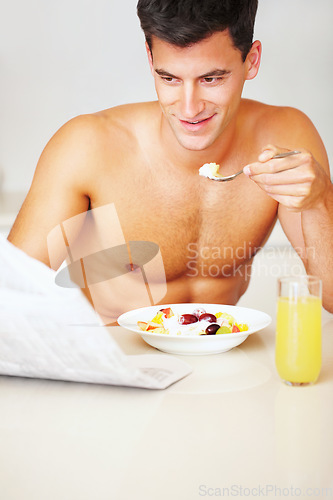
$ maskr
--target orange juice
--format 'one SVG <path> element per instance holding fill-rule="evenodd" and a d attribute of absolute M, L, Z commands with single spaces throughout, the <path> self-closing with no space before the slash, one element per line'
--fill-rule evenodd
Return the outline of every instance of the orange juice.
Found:
<path fill-rule="evenodd" d="M 310 383 L 315 382 L 319 375 L 321 364 L 321 298 L 310 295 L 308 296 L 292 298 L 284 297 L 278 297 L 277 308 L 276 354 L 276 367 L 281 378 L 285 381 L 294 384 Z"/>

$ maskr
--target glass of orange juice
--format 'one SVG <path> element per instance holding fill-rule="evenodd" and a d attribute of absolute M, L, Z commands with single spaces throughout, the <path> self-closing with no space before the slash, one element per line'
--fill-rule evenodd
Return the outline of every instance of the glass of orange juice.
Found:
<path fill-rule="evenodd" d="M 322 284 L 319 278 L 312 276 L 298 276 L 294 277 L 283 277 L 278 279 L 277 319 L 275 360 L 278 374 L 285 383 L 292 386 L 299 386 L 313 384 L 319 376 L 321 365 L 321 308 Z"/>

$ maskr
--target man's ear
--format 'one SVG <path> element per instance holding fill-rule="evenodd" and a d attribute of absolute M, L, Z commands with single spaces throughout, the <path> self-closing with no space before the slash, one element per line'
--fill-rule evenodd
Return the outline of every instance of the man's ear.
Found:
<path fill-rule="evenodd" d="M 248 80 L 255 78 L 259 70 L 261 58 L 262 48 L 261 42 L 257 40 L 257 41 L 253 42 L 252 46 L 247 56 L 245 61 L 246 69 L 246 75 L 245 79 Z"/>
<path fill-rule="evenodd" d="M 148 60 L 152 75 L 154 76 L 153 60 L 151 51 L 147 42 L 146 40 L 145 45 L 148 58 Z"/>

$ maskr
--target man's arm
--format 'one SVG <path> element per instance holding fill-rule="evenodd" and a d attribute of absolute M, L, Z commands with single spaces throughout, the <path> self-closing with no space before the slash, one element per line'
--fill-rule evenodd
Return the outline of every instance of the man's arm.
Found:
<path fill-rule="evenodd" d="M 277 160 L 271 158 L 276 154 L 282 151 L 281 147 L 269 145 L 265 147 L 257 162 L 247 166 L 244 172 L 270 196 L 279 203 L 278 213 L 281 224 L 289 240 L 302 259 L 308 274 L 316 275 L 323 280 L 323 305 L 328 311 L 333 312 L 333 187 L 330 179 L 327 155 L 325 149 L 317 131 L 309 119 L 302 113 L 293 109 L 287 109 L 287 120 L 280 126 L 285 127 L 283 136 L 286 130 L 289 138 L 281 145 L 289 149 L 299 149 L 300 154 Z"/>
<path fill-rule="evenodd" d="M 80 116 L 65 124 L 53 137 L 44 149 L 37 166 L 31 187 L 7 239 L 31 256 L 50 266 L 47 244 L 47 236 L 54 227 L 72 217 L 87 210 L 89 206 L 89 187 L 93 173 L 91 171 L 96 161 L 98 146 L 98 118 L 93 116 Z M 59 254 L 53 267 L 58 267 L 66 256 Z"/>

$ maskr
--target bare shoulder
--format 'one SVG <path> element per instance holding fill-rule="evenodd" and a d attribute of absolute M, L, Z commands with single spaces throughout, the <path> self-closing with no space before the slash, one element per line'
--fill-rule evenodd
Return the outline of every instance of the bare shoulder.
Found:
<path fill-rule="evenodd" d="M 91 198 L 91 193 L 96 190 L 96 178 L 103 182 L 105 170 L 109 169 L 112 176 L 112 165 L 119 163 L 114 161 L 117 157 L 135 146 L 137 131 L 140 127 L 135 118 L 147 113 L 146 108 L 134 105 L 134 107 L 115 108 L 91 115 L 81 115 L 69 121 L 58 130 L 50 140 L 43 151 L 37 165 L 31 187 L 10 233 L 9 240 L 32 256 L 48 264 L 49 260 L 47 245 L 47 238 L 52 230 L 64 221 L 88 210 Z M 59 253 L 54 260 L 57 265 L 61 263 L 63 254 Z"/>
<path fill-rule="evenodd" d="M 41 155 L 35 171 L 33 184 L 42 179 L 47 183 L 48 181 L 53 182 L 60 177 L 65 181 L 72 182 L 79 187 L 79 183 L 84 192 L 84 184 L 86 177 L 84 173 L 95 153 L 98 152 L 103 141 L 103 133 L 104 127 L 101 119 L 94 115 L 80 115 L 70 120 L 66 123 L 54 134 L 45 147 Z"/>
<path fill-rule="evenodd" d="M 107 134 L 107 138 L 118 144 L 121 140 L 121 144 L 129 140 L 140 140 L 141 137 L 145 132 L 150 133 L 152 128 L 154 127 L 154 123 L 158 118 L 159 106 L 157 102 L 147 102 L 121 105 L 99 112 L 92 116 L 100 120 L 100 124 L 104 127 L 104 133 Z M 115 141 L 111 138 L 114 137 Z"/>
<path fill-rule="evenodd" d="M 309 117 L 302 111 L 293 107 L 287 106 L 277 106 L 269 105 L 256 101 L 245 99 L 242 104 L 245 116 L 250 120 L 255 138 L 259 148 L 265 147 L 268 144 L 273 144 L 282 148 L 291 149 L 305 149 L 312 153 L 319 163 L 328 171 L 328 160 L 325 148 L 321 138 L 315 126 Z"/>
<path fill-rule="evenodd" d="M 60 175 L 59 168 L 66 179 L 72 180 L 88 197 L 92 179 L 100 166 L 107 166 L 111 168 L 118 156 L 123 154 L 130 145 L 132 151 L 146 128 L 142 126 L 156 115 L 156 103 L 138 103 L 115 107 L 92 114 L 80 115 L 70 120 L 61 127 L 51 139 L 45 148 L 37 167 L 36 172 L 44 170 L 46 175 L 50 175 L 54 168 Z"/>
<path fill-rule="evenodd" d="M 290 132 L 297 132 L 297 128 L 300 126 L 308 128 L 315 128 L 308 116 L 303 112 L 296 108 L 288 106 L 279 106 L 266 104 L 258 101 L 247 99 L 242 99 L 242 111 L 246 117 L 252 117 L 253 122 L 256 123 L 258 129 L 261 133 L 268 128 L 268 133 L 277 132 L 281 133 L 282 129 L 287 131 L 285 132 L 289 137 Z"/>

